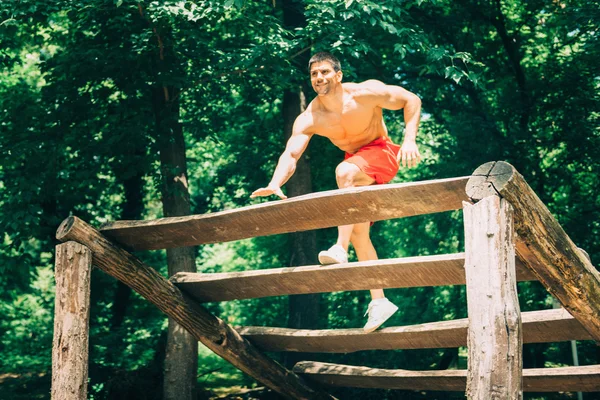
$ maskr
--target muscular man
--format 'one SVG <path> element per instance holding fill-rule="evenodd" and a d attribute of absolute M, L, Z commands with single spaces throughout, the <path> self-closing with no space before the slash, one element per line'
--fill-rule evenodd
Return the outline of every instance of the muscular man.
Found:
<path fill-rule="evenodd" d="M 318 95 L 295 121 L 292 134 L 283 153 L 280 157 L 269 186 L 254 191 L 250 197 L 277 195 L 282 199 L 286 198 L 281 188 L 294 173 L 297 161 L 305 150 L 312 136 L 316 134 L 329 138 L 333 144 L 346 153 L 344 161 L 335 170 L 338 187 L 343 188 L 387 183 L 396 175 L 401 160 L 403 166 L 414 167 L 421 159 L 415 140 L 420 119 L 421 101 L 416 95 L 398 86 L 387 85 L 377 80 L 370 80 L 360 83 L 342 83 L 342 73 L 340 63 L 332 54 L 322 52 L 315 55 L 308 61 L 312 87 Z M 349 243 L 353 245 L 359 261 L 374 260 L 378 257 L 369 236 L 370 222 L 338 227 L 338 240 L 330 249 L 319 253 L 320 264 L 346 263 Z M 368 320 L 363 329 L 366 333 L 374 331 L 395 313 L 398 308 L 386 298 L 382 289 L 371 289 L 372 300 L 367 308 Z M 405 133 L 402 146 L 395 145 L 389 138 L 382 114 L 383 108 L 393 110 L 404 109 Z"/>

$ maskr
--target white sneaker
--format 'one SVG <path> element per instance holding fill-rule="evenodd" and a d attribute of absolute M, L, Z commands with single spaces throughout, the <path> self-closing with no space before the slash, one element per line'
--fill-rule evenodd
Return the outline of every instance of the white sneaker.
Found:
<path fill-rule="evenodd" d="M 363 328 L 365 333 L 369 333 L 374 331 L 378 328 L 392 316 L 398 309 L 398 307 L 392 303 L 386 298 L 379 299 L 373 300 L 369 303 L 367 311 L 364 315 L 368 315 L 368 320 L 366 324 Z"/>
<path fill-rule="evenodd" d="M 348 257 L 347 253 L 342 246 L 336 244 L 329 249 L 330 250 L 322 251 L 318 254 L 319 261 L 322 265 L 342 263 L 348 263 Z"/>

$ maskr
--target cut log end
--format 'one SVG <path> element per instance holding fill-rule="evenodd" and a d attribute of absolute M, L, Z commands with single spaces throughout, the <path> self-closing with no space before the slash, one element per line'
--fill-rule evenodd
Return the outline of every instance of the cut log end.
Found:
<path fill-rule="evenodd" d="M 75 222 L 75 217 L 71 216 L 63 220 L 63 221 L 59 226 L 56 233 L 56 239 L 58 240 L 65 241 L 63 240 L 69 232 L 73 226 Z"/>
<path fill-rule="evenodd" d="M 493 195 L 499 195 L 506 184 L 516 173 L 515 168 L 509 163 L 502 161 L 494 161 L 482 165 L 475 170 L 467 183 L 466 192 L 469 197 L 474 203 L 486 197 Z"/>

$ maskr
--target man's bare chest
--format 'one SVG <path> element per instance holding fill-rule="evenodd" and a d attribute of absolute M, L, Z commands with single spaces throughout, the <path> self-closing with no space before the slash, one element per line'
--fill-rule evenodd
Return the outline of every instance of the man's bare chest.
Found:
<path fill-rule="evenodd" d="M 351 138 L 363 135 L 372 129 L 377 123 L 381 124 L 381 114 L 377 115 L 376 110 L 363 107 L 350 103 L 352 104 L 345 104 L 343 110 L 338 113 L 329 112 L 321 116 L 319 123 L 320 128 L 318 133 L 331 139 L 338 139 Z"/>

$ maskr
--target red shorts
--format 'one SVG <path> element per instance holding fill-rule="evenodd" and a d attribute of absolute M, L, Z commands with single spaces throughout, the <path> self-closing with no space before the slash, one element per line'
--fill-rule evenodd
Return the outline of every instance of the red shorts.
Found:
<path fill-rule="evenodd" d="M 401 146 L 392 143 L 390 139 L 386 137 L 381 137 L 373 141 L 362 147 L 355 154 L 346 153 L 344 161 L 352 163 L 358 166 L 362 172 L 375 180 L 377 184 L 383 184 L 391 181 L 398 172 L 399 166 L 397 159 Z"/>

